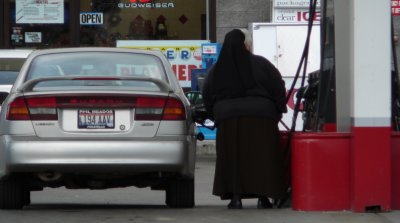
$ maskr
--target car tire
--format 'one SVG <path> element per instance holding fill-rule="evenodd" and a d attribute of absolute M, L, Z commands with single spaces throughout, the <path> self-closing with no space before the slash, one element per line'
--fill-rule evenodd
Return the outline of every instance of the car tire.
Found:
<path fill-rule="evenodd" d="M 194 179 L 176 179 L 169 182 L 166 191 L 166 203 L 169 207 L 176 208 L 193 208 L 195 204 L 194 199 Z"/>
<path fill-rule="evenodd" d="M 21 209 L 24 205 L 25 202 L 26 204 L 26 193 L 24 197 L 24 188 L 21 179 L 17 177 L 10 177 L 0 180 L 0 209 Z"/>

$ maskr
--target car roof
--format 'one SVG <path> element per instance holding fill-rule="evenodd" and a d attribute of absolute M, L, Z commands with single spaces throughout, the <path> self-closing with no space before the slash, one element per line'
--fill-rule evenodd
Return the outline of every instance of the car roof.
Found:
<path fill-rule="evenodd" d="M 163 56 L 163 55 L 160 51 L 154 50 L 135 49 L 131 48 L 126 48 L 106 47 L 82 47 L 76 48 L 78 47 L 72 48 L 56 48 L 39 50 L 35 50 L 35 52 L 31 55 L 38 55 L 54 53 L 59 53 L 80 52 L 121 52 L 138 53 L 149 54 L 159 56 Z"/>
<path fill-rule="evenodd" d="M 0 58 L 27 58 L 29 54 L 33 52 L 35 50 L 31 49 L 0 49 Z"/>

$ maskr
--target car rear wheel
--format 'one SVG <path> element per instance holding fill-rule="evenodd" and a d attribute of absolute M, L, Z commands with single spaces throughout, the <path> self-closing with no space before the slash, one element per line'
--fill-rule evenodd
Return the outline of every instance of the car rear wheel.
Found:
<path fill-rule="evenodd" d="M 0 180 L 0 209 L 20 209 L 26 204 L 30 201 L 30 192 L 27 193 L 24 187 L 20 178 L 18 177 L 9 177 L 4 179 Z"/>
<path fill-rule="evenodd" d="M 195 204 L 194 199 L 194 179 L 177 179 L 169 182 L 169 183 L 166 190 L 166 203 L 169 207 L 176 208 L 193 208 Z"/>

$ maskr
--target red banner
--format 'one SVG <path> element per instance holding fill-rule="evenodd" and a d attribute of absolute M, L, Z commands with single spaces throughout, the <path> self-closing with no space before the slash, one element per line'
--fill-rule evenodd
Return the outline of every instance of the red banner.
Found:
<path fill-rule="evenodd" d="M 392 15 L 395 16 L 400 16 L 400 0 L 392 0 Z"/>

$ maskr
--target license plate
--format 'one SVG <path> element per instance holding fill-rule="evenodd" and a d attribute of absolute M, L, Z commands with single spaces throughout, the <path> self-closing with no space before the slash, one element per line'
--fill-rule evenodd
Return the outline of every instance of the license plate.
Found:
<path fill-rule="evenodd" d="M 82 109 L 78 110 L 78 128 L 81 129 L 114 129 L 114 123 L 115 111 L 111 109 Z"/>

